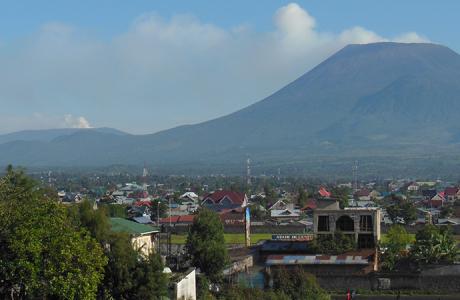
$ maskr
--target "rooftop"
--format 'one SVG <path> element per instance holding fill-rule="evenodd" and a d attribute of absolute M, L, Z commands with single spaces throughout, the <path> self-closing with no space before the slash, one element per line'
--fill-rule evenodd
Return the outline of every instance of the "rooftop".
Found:
<path fill-rule="evenodd" d="M 151 226 L 137 223 L 126 219 L 120 218 L 110 218 L 111 226 L 112 231 L 117 232 L 125 232 L 132 235 L 143 235 L 151 233 L 159 232 L 158 228 L 156 227 Z"/>

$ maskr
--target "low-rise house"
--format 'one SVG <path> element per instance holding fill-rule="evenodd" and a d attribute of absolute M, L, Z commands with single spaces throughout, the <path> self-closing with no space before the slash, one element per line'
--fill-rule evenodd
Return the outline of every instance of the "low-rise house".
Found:
<path fill-rule="evenodd" d="M 301 212 L 300 209 L 283 209 L 281 210 L 271 210 L 270 213 L 270 217 L 278 221 L 298 220 L 301 216 Z"/>
<path fill-rule="evenodd" d="M 183 194 L 178 198 L 183 202 L 190 201 L 195 204 L 198 202 L 199 198 L 199 197 L 196 193 L 192 192 L 187 192 Z"/>
<path fill-rule="evenodd" d="M 313 212 L 313 210 L 317 208 L 318 204 L 316 199 L 311 198 L 309 199 L 308 199 L 305 205 L 301 209 L 301 211 L 306 213 L 309 214 Z"/>
<path fill-rule="evenodd" d="M 167 225 L 171 224 L 171 226 L 187 226 L 192 224 L 195 217 L 195 215 L 185 215 L 181 216 L 173 216 L 165 218 L 161 218 L 159 222 L 160 222 L 161 225 Z"/>
<path fill-rule="evenodd" d="M 267 209 L 270 210 L 282 210 L 287 208 L 290 203 L 285 199 L 279 199 L 272 205 Z"/>
<path fill-rule="evenodd" d="M 370 191 L 366 188 L 360 190 L 355 193 L 355 197 L 359 200 L 363 201 L 367 201 L 371 200 L 370 193 Z"/>
<path fill-rule="evenodd" d="M 411 182 L 407 187 L 407 191 L 412 192 L 417 192 L 419 190 L 420 186 L 417 182 Z"/>
<path fill-rule="evenodd" d="M 137 223 L 136 222 L 121 218 L 110 218 L 111 230 L 115 232 L 122 232 L 127 233 L 130 235 L 133 248 L 139 251 L 145 256 L 147 256 L 152 253 L 155 252 L 157 236 L 160 230 L 156 227 L 151 226 Z"/>
<path fill-rule="evenodd" d="M 245 193 L 231 191 L 219 190 L 221 191 L 216 191 L 206 195 L 203 200 L 201 205 L 212 209 L 214 206 L 216 209 L 227 208 L 231 209 L 241 207 L 246 207 L 248 203 L 248 199 Z"/>
<path fill-rule="evenodd" d="M 454 202 L 458 199 L 459 189 L 460 188 L 454 187 L 449 187 L 444 190 L 445 197 L 448 202 Z"/>
<path fill-rule="evenodd" d="M 429 200 L 428 201 L 427 206 L 434 208 L 438 208 L 442 207 L 444 203 L 446 200 L 444 194 L 444 192 L 439 192 L 433 197 Z"/>

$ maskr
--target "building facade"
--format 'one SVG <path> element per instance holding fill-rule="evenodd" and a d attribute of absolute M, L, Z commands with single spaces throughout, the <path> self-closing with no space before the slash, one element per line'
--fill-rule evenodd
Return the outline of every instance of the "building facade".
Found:
<path fill-rule="evenodd" d="M 381 211 L 377 208 L 350 208 L 340 209 L 338 204 L 332 204 L 332 203 L 322 208 L 318 208 L 313 211 L 314 231 L 315 238 L 322 235 L 332 235 L 339 232 L 352 237 L 357 244 L 359 248 L 374 248 L 380 239 L 380 231 Z"/>

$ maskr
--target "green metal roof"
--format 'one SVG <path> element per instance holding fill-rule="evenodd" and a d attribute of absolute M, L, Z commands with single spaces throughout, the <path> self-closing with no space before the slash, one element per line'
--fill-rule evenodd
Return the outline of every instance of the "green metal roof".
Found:
<path fill-rule="evenodd" d="M 134 235 L 140 235 L 147 234 L 155 232 L 159 232 L 159 228 L 151 226 L 137 223 L 136 222 L 121 218 L 110 218 L 111 226 L 112 231 L 117 232 L 125 232 Z"/>

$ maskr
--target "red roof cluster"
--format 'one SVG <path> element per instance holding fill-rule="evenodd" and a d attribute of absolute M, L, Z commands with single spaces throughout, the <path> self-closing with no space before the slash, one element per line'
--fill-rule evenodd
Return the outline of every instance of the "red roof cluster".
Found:
<path fill-rule="evenodd" d="M 216 204 L 218 203 L 225 197 L 229 198 L 235 204 L 243 204 L 245 199 L 245 194 L 243 193 L 238 192 L 221 190 L 222 191 L 216 191 L 207 195 L 203 198 L 203 201 L 210 199 Z"/>
<path fill-rule="evenodd" d="M 139 199 L 140 198 L 147 198 L 149 195 L 147 191 L 139 191 L 137 192 L 133 192 L 128 195 L 129 198 Z"/>
<path fill-rule="evenodd" d="M 138 201 L 134 203 L 134 205 L 139 207 L 142 206 L 146 206 L 151 207 L 151 201 Z"/>
<path fill-rule="evenodd" d="M 321 187 L 318 192 L 319 193 L 321 197 L 329 198 L 331 195 L 332 194 L 323 187 Z"/>
<path fill-rule="evenodd" d="M 444 191 L 446 196 L 455 196 L 459 190 L 457 187 L 449 187 L 444 190 L 446 191 Z"/>
<path fill-rule="evenodd" d="M 317 203 L 316 199 L 308 199 L 307 202 L 303 208 L 301 209 L 302 211 L 310 209 L 311 210 L 313 210 L 317 208 Z"/>

